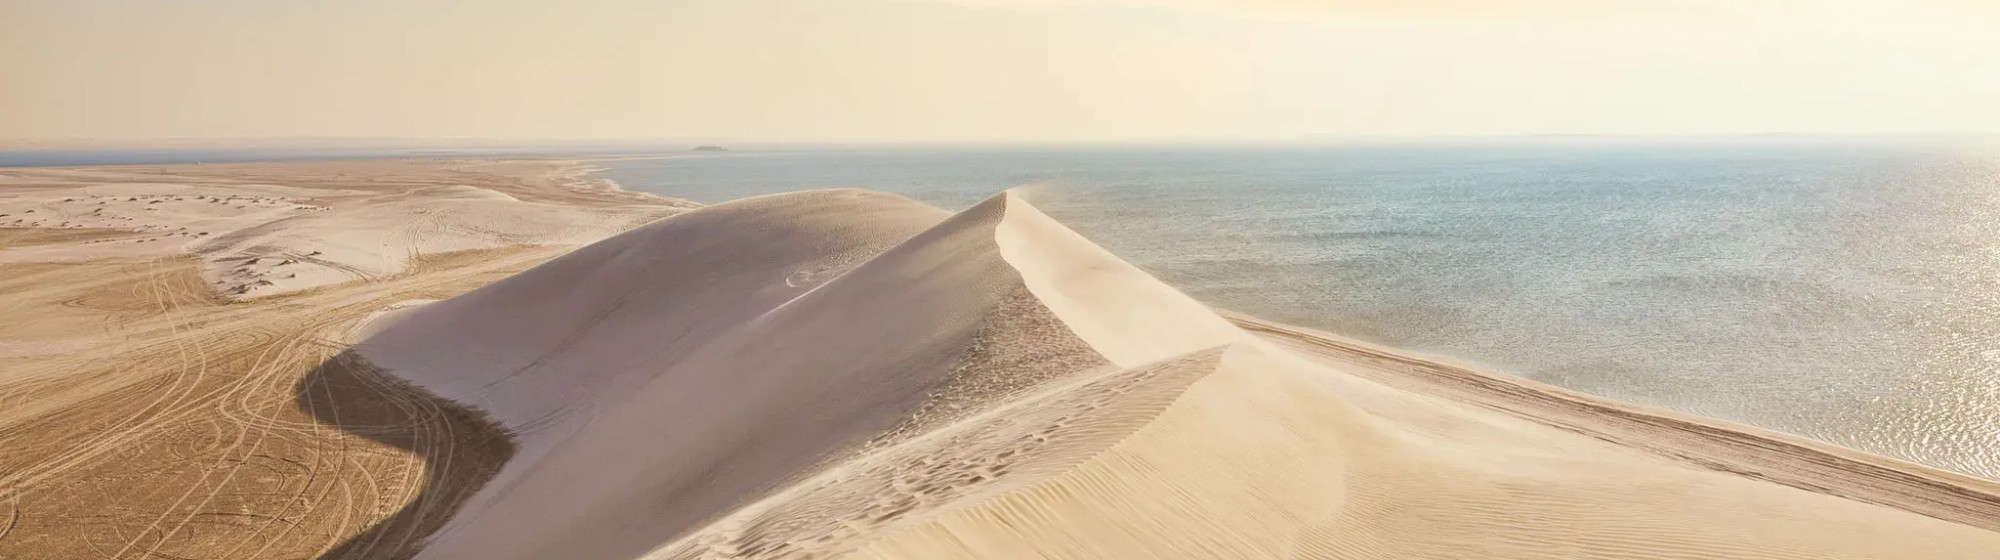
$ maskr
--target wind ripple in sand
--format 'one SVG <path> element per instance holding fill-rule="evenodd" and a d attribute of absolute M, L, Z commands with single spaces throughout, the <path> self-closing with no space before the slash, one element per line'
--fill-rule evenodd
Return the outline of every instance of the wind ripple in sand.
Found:
<path fill-rule="evenodd" d="M 1142 367 L 1108 372 L 1079 383 L 1069 383 L 853 460 L 740 512 L 680 542 L 649 555 L 648 559 L 760 558 L 822 557 L 847 551 L 859 536 L 888 529 L 933 510 L 976 495 L 991 495 L 1021 487 L 1023 482 L 1057 474 L 1117 442 L 1160 412 L 1189 384 L 1215 368 L 1221 349 L 1212 349 Z"/>

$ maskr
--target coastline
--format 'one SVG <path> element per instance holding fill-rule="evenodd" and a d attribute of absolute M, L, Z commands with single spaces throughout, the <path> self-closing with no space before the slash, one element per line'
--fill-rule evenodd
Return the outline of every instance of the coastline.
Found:
<path fill-rule="evenodd" d="M 593 172 L 588 160 L 370 160 L 1 170 L 0 203 L 32 198 L 37 208 L 64 208 L 107 184 L 162 200 L 175 218 L 256 232 L 243 247 L 272 246 L 271 238 L 321 241 L 407 222 L 387 210 L 421 210 L 420 235 L 369 240 L 327 262 L 399 264 L 372 273 L 253 297 L 218 295 L 213 263 L 247 258 L 188 236 L 183 244 L 101 254 L 102 239 L 57 237 L 57 242 L 0 250 L 0 445 L 33 451 L 0 460 L 0 500 L 12 504 L 0 555 L 67 555 L 80 549 L 7 547 L 39 542 L 92 543 L 99 526 L 61 525 L 61 516 L 104 515 L 131 537 L 108 546 L 190 555 L 233 549 L 266 536 L 271 522 L 196 540 L 188 522 L 217 496 L 250 491 L 246 484 L 275 484 L 270 500 L 231 505 L 274 519 L 287 514 L 365 555 L 413 550 L 426 534 L 456 534 L 455 523 L 541 518 L 540 509 L 496 508 L 486 493 L 520 488 L 508 468 L 543 458 L 551 429 L 580 410 L 642 416 L 654 427 L 607 440 L 605 449 L 660 454 L 631 438 L 695 438 L 692 449 L 719 445 L 657 425 L 709 425 L 726 434 L 731 416 L 673 417 L 683 389 L 644 397 L 630 376 L 658 375 L 656 359 L 612 353 L 645 346 L 563 328 L 597 329 L 609 316 L 636 322 L 611 332 L 739 337 L 718 344 L 743 356 L 721 361 L 711 346 L 688 352 L 712 363 L 745 369 L 716 383 L 858 362 L 859 376 L 907 362 L 870 365 L 876 354 L 821 341 L 908 313 L 910 324 L 959 323 L 969 355 L 1050 349 L 1103 356 L 1100 367 L 1078 369 L 1052 386 L 1062 390 L 994 393 L 992 378 L 941 384 L 970 389 L 953 406 L 1057 411 L 925 420 L 937 432 L 886 447 L 842 447 L 836 440 L 795 453 L 806 469 L 737 483 L 758 492 L 709 496 L 718 505 L 691 532 L 654 537 L 659 551 L 735 550 L 741 543 L 780 537 L 744 531 L 735 521 L 803 510 L 802 526 L 829 522 L 825 492 L 872 488 L 872 470 L 973 449 L 1022 457 L 1034 468 L 906 473 L 964 485 L 847 527 L 869 527 L 864 554 L 905 557 L 981 556 L 967 549 L 926 554 L 939 535 L 982 535 L 988 544 L 1023 538 L 1013 526 L 1135 522 L 1162 537 L 1249 530 L 1238 545 L 1254 547 L 1258 519 L 1321 523 L 1326 510 L 1376 494 L 1350 515 L 1381 515 L 1399 497 L 1445 505 L 1500 470 L 1501 486 L 1590 508 L 1618 498 L 1671 512 L 1685 499 L 1714 507 L 1771 508 L 1786 532 L 1831 521 L 1964 536 L 1911 518 L 2000 533 L 2000 483 L 1744 426 L 1585 395 L 1488 370 L 1226 312 L 1209 310 L 1120 261 L 1008 194 L 947 220 L 941 211 L 893 195 L 839 189 L 763 197 L 708 208 L 627 190 Z M 682 404 L 743 416 L 740 425 L 762 425 L 823 401 L 894 385 L 876 379 L 798 395 L 785 407 L 753 404 L 779 387 L 744 392 L 746 405 L 704 393 Z M 190 199 L 226 195 L 296 198 L 303 205 L 330 209 L 219 217 Z M 607 376 L 604 401 L 563 401 L 583 382 L 560 377 L 515 380 L 510 373 L 477 390 L 454 371 L 478 375 L 531 371 Z M 1459 520 L 1495 526 L 1459 536 L 1513 544 L 1538 510 Z M 350 341 L 384 339 L 420 350 L 402 362 L 368 365 Z M 789 294 L 770 307 L 689 316 L 684 303 Z M 871 289 L 930 291 L 931 303 L 884 315 Z M 1210 528 L 1188 512 L 1285 511 L 1276 517 L 1239 516 L 1244 524 Z M 1267 504 L 1236 497 L 1178 511 L 1172 498 L 1229 494 L 1234 480 Z M 1373 519 L 1349 530 L 1384 533 L 1443 530 L 1417 521 Z M 812 253 L 826 239 L 891 227 L 830 258 Z M 992 449 L 982 433 L 1061 442 L 1047 449 Z M 941 350 L 940 372 L 1017 365 L 1015 358 L 963 362 Z M 1552 464 L 1535 449 L 1632 451 Z M 1700 535 L 1709 520 L 1675 514 L 1645 520 Z M 938 280 L 935 263 L 986 267 L 959 284 Z M 1647 542 L 1654 534 L 1622 534 L 1588 519 L 1557 526 Z M 1090 503 L 1123 503 L 1159 516 L 1081 513 Z M 1312 442 L 1297 465 L 1286 448 L 1251 443 L 1295 436 Z M 248 258 L 304 260 L 307 248 L 279 246 Z M 268 454 L 274 482 L 234 474 Z M 60 423 L 90 419 L 98 432 L 67 440 Z M 855 326 L 799 332 L 818 317 L 848 317 Z M 489 386 L 532 381 L 523 395 L 495 397 Z M 376 477 L 425 475 L 423 484 L 377 486 Z M 758 360 L 806 352 L 797 367 L 770 367 Z M 1795 534 L 1838 549 L 1852 535 Z M 359 413 L 388 402 L 415 411 L 401 416 Z M 717 282 L 701 274 L 747 266 L 740 279 Z M 1448 434 L 1460 431 L 1505 437 L 1471 445 Z M 479 230 L 469 241 L 439 242 L 436 232 Z M 289 554 L 311 556 L 330 548 L 287 542 Z M 165 457 L 198 467 L 151 474 Z M 582 471 L 549 487 L 600 482 Z M 1574 473 L 1587 483 L 1582 494 L 1554 474 Z M 1324 526 L 1301 527 L 1297 538 L 1325 539 Z M 619 502 L 583 510 L 617 519 Z M 99 491 L 71 496 L 53 490 L 83 484 Z M 799 480 L 840 481 L 829 488 L 789 486 Z M 557 399 L 553 409 L 520 408 L 535 399 Z M 1497 457 L 1495 466 L 1438 457 Z M 842 441 L 875 436 L 866 430 L 835 433 Z M 636 296 L 682 283 L 689 292 Z M 528 352 L 487 365 L 482 355 Z M 752 438 L 757 454 L 784 446 Z M 564 353 L 589 366 L 563 370 Z"/>
<path fill-rule="evenodd" d="M 1826 494 L 1901 509 L 1944 520 L 2000 531 L 2000 482 L 1774 430 L 1593 395 L 1511 374 L 1499 368 L 1467 363 L 1448 356 L 1421 353 L 1306 327 L 1277 322 L 1223 309 L 1215 311 L 1238 326 L 1318 358 L 1334 360 L 1382 374 L 1374 380 L 1435 396 L 1456 399 L 1645 451 L 1688 464 Z M 566 161 L 593 175 L 604 168 L 590 164 L 598 158 Z M 615 190 L 632 192 L 608 178 L 597 177 Z"/>
<path fill-rule="evenodd" d="M 587 192 L 596 191 L 618 196 L 634 197 L 642 200 L 692 208 L 700 205 L 681 199 L 675 199 L 641 191 L 632 190 L 599 173 L 608 169 L 595 163 L 603 158 L 578 159 L 552 160 L 564 167 L 559 173 L 558 182 L 564 183 L 577 190 Z M 533 160 L 512 160 L 516 161 L 535 161 Z"/>

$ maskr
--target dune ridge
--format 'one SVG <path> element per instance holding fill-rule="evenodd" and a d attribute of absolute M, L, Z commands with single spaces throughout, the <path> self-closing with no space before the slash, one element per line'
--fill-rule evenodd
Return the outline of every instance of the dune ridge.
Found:
<path fill-rule="evenodd" d="M 761 197 L 700 209 L 577 251 L 536 269 L 453 300 L 406 311 L 356 345 L 366 357 L 445 396 L 494 412 L 522 441 L 516 458 L 432 545 L 438 557 L 570 554 L 635 556 L 799 477 L 843 451 L 894 444 L 896 429 L 912 422 L 942 424 L 976 412 L 1000 398 L 953 398 L 969 393 L 1021 393 L 1030 383 L 992 391 L 996 379 L 1094 370 L 1107 360 L 1053 322 L 1016 309 L 1025 284 L 1001 256 L 992 229 L 1003 219 L 1008 199 L 1003 196 L 949 218 L 933 208 L 887 194 L 838 190 Z M 597 520 L 619 520 L 627 529 L 610 535 L 505 514 L 529 508 L 587 527 Z M 998 344 L 985 325 L 1011 320 L 1013 339 L 1031 344 Z"/>
<path fill-rule="evenodd" d="M 1010 191 L 953 216 L 894 195 L 848 189 L 771 195 L 696 209 L 608 239 L 463 296 L 384 315 L 354 347 L 368 361 L 446 398 L 483 410 L 516 435 L 517 453 L 421 550 L 423 558 L 1911 558 L 1990 558 L 2000 532 L 1699 467 L 1542 423 L 1378 382 L 1260 338 L 1063 227 Z"/>

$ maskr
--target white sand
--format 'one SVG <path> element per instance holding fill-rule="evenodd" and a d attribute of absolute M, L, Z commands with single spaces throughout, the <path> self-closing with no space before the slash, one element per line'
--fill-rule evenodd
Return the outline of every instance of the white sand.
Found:
<path fill-rule="evenodd" d="M 150 175 L 145 168 L 26 168 L 0 172 L 0 185 L 8 186 L 10 196 L 0 198 L 0 228 L 120 229 L 138 234 L 83 243 L 0 249 L 0 262 L 64 262 L 163 257 L 189 253 L 202 259 L 204 277 L 217 292 L 233 299 L 275 295 L 349 281 L 376 279 L 401 273 L 426 254 L 520 245 L 581 245 L 694 206 L 641 200 L 629 205 L 580 204 L 523 200 L 489 188 L 460 184 L 412 184 L 391 182 L 368 187 L 312 188 L 259 182 L 253 171 L 268 164 L 207 165 L 212 175 Z M 571 164 L 547 178 L 579 190 L 610 188 L 584 178 L 585 167 Z M 400 163 L 343 162 L 347 173 L 384 173 Z"/>
<path fill-rule="evenodd" d="M 1855 454 L 1835 463 L 1776 444 L 1730 454 L 1681 453 L 1665 436 L 1598 428 L 1644 416 L 1613 407 L 1553 422 L 1493 401 L 1428 394 L 1382 380 L 1382 371 L 1417 371 L 1402 363 L 1345 350 L 1343 362 L 1253 335 L 1086 241 L 1010 193 L 953 216 L 892 195 L 839 189 L 760 197 L 696 210 L 622 234 L 460 297 L 387 314 L 369 327 L 357 349 L 374 362 L 447 398 L 483 409 L 516 434 L 519 451 L 419 553 L 424 558 L 1899 558 L 2000 558 L 1993 486 Z M 1923 486 L 1955 489 L 1925 504 L 1890 508 L 1895 493 Z M 1729 427 L 1703 423 L 1690 437 L 1728 441 Z M 1816 478 L 1771 476 L 1794 465 L 1817 465 Z"/>

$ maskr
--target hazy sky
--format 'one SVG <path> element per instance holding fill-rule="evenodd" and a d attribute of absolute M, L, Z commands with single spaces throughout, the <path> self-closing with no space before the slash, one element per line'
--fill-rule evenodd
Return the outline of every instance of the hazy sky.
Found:
<path fill-rule="evenodd" d="M 2000 132 L 2000 3 L 1977 0 L 1885 1 L 1543 0 L 933 0 L 580 0 L 539 2 L 410 0 L 296 1 L 0 0 L 0 138 L 321 136 L 923 141 L 1282 140 L 1311 136 L 1564 133 L 1654 134 Z"/>

